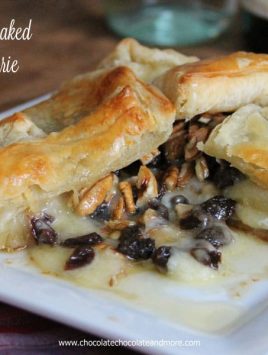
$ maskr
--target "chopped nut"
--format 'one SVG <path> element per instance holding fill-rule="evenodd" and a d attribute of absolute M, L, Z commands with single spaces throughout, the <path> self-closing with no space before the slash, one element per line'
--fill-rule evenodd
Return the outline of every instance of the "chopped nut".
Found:
<path fill-rule="evenodd" d="M 190 180 L 193 176 L 194 175 L 192 167 L 193 166 L 189 163 L 187 162 L 183 164 L 180 171 L 177 183 L 177 187 L 179 187 L 181 188 L 187 185 Z"/>
<path fill-rule="evenodd" d="M 137 187 L 139 191 L 139 196 L 137 202 L 137 206 L 139 207 L 143 205 L 149 201 L 149 200 L 158 196 L 158 186 L 157 181 L 153 173 L 145 166 L 141 166 L 138 174 Z"/>
<path fill-rule="evenodd" d="M 186 161 L 189 161 L 194 160 L 201 154 L 197 147 L 197 141 L 196 137 L 194 137 L 186 144 L 185 149 L 185 151 L 184 156 Z"/>
<path fill-rule="evenodd" d="M 219 124 L 223 122 L 223 121 L 226 117 L 226 115 L 219 113 L 215 115 L 214 114 L 211 118 L 211 122 L 210 120 L 209 125 L 210 129 L 214 128 L 215 127 Z"/>
<path fill-rule="evenodd" d="M 186 138 L 187 134 L 185 130 L 183 130 L 178 132 L 171 135 L 168 141 L 164 144 L 164 148 L 166 159 L 169 161 L 173 161 L 177 160 L 183 156 L 185 143 L 186 143 Z"/>
<path fill-rule="evenodd" d="M 125 209 L 125 205 L 124 198 L 121 196 L 119 199 L 113 212 L 113 218 L 114 220 L 118 220 L 122 219 Z"/>
<path fill-rule="evenodd" d="M 209 171 L 205 157 L 202 156 L 196 160 L 195 165 L 195 172 L 197 177 L 199 181 L 204 181 L 209 175 Z"/>
<path fill-rule="evenodd" d="M 198 158 L 201 153 L 200 152 L 198 148 L 198 143 L 200 142 L 204 142 L 207 138 L 209 134 L 209 128 L 207 127 L 203 127 L 199 128 L 198 125 L 194 124 L 195 125 L 190 126 L 188 136 L 190 141 L 186 144 L 185 149 L 185 160 L 188 161 L 194 160 Z"/>
<path fill-rule="evenodd" d="M 105 199 L 106 202 L 109 203 L 115 195 L 117 193 L 117 189 L 119 180 L 118 176 L 115 175 L 117 174 L 113 174 L 113 181 L 112 188 L 108 191 L 106 196 Z"/>
<path fill-rule="evenodd" d="M 197 142 L 202 142 L 200 141 L 204 142 L 207 138 L 209 134 L 209 128 L 207 127 L 202 127 L 200 128 L 196 131 L 194 135 L 196 138 Z"/>
<path fill-rule="evenodd" d="M 172 191 L 173 190 L 176 188 L 179 174 L 179 170 L 176 166 L 172 166 L 168 168 L 167 172 L 164 177 L 164 183 L 167 189 L 168 190 Z"/>
<path fill-rule="evenodd" d="M 179 205 L 178 203 L 175 207 L 176 212 L 179 218 L 184 218 L 187 214 L 188 212 L 192 210 L 193 206 L 189 204 L 185 204 L 181 203 Z"/>
<path fill-rule="evenodd" d="M 127 181 L 124 181 L 119 183 L 119 188 L 124 197 L 125 204 L 126 206 L 127 212 L 131 213 L 135 213 L 136 209 L 136 208 L 133 195 L 132 188 L 131 184 Z"/>
<path fill-rule="evenodd" d="M 147 165 L 148 164 L 156 157 L 160 154 L 160 151 L 158 149 L 154 149 L 151 153 L 145 155 L 140 159 L 143 165 Z"/>
<path fill-rule="evenodd" d="M 141 217 L 140 216 L 139 222 L 145 225 L 146 225 L 153 219 L 159 218 L 159 216 L 157 212 L 157 211 L 150 208 L 148 209 L 147 209 Z"/>
<path fill-rule="evenodd" d="M 111 232 L 115 231 L 119 231 L 124 229 L 129 226 L 134 225 L 135 225 L 135 222 L 128 220 L 111 220 L 106 223 L 107 230 Z"/>
<path fill-rule="evenodd" d="M 80 201 L 76 208 L 76 212 L 80 215 L 83 216 L 88 215 L 94 212 L 99 205 L 105 200 L 107 194 L 110 190 L 112 188 L 113 180 L 113 174 L 109 174 L 109 175 L 105 177 L 97 182 L 91 187 L 85 191 L 84 190 Z"/>

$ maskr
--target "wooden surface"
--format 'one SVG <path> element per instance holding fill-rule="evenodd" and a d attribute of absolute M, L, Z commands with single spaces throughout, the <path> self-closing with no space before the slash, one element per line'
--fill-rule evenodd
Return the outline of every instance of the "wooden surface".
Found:
<path fill-rule="evenodd" d="M 70 78 L 76 74 L 90 70 L 112 49 L 119 39 L 106 27 L 101 8 L 100 1 L 94 0 L 0 0 L 0 28 L 9 25 L 11 19 L 15 19 L 17 25 L 23 26 L 28 24 L 30 17 L 33 21 L 32 28 L 33 35 L 31 41 L 0 41 L 0 56 L 10 56 L 19 60 L 20 70 L 15 74 L 0 73 L 1 78 L 0 97 L 0 111 L 11 107 L 22 102 L 56 89 L 62 81 Z M 178 49 L 188 54 L 192 54 L 204 57 L 225 53 L 244 48 L 239 23 L 235 22 L 229 32 L 214 42 L 199 46 Z"/>

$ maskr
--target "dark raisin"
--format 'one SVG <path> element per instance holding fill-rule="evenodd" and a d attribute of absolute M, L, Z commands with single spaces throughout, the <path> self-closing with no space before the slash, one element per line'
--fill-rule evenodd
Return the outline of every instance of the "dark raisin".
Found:
<path fill-rule="evenodd" d="M 121 233 L 121 238 L 125 238 L 129 237 L 134 236 L 137 238 L 141 238 L 143 237 L 143 233 L 141 227 L 137 225 L 132 225 L 134 226 L 129 226 L 123 229 Z"/>
<path fill-rule="evenodd" d="M 169 213 L 168 208 L 164 205 L 157 199 L 151 199 L 148 204 L 148 206 L 152 209 L 156 210 L 160 216 L 167 220 L 169 220 Z"/>
<path fill-rule="evenodd" d="M 208 219 L 207 215 L 197 210 L 196 211 L 192 211 L 185 216 L 185 217 L 180 219 L 179 224 L 181 228 L 181 229 L 188 230 L 196 228 L 204 228 L 206 227 L 208 223 Z"/>
<path fill-rule="evenodd" d="M 111 217 L 110 212 L 109 205 L 105 202 L 104 202 L 100 205 L 99 205 L 93 213 L 89 215 L 89 217 L 95 220 L 100 222 L 104 221 L 108 221 L 110 218 Z"/>
<path fill-rule="evenodd" d="M 52 245 L 56 244 L 57 240 L 57 235 L 56 231 L 52 228 L 50 224 L 54 219 L 53 217 L 48 215 L 49 214 L 44 214 L 39 217 L 33 217 L 30 222 L 31 224 L 31 231 L 32 235 L 37 242 L 37 243 L 42 244 L 47 244 Z"/>
<path fill-rule="evenodd" d="M 214 197 L 204 202 L 200 205 L 201 209 L 213 217 L 219 220 L 226 220 L 232 216 L 235 210 L 235 206 L 236 202 L 232 199 L 226 198 L 223 196 L 214 196 Z"/>
<path fill-rule="evenodd" d="M 67 261 L 66 261 L 64 269 L 67 270 L 72 270 L 86 265 L 91 263 L 95 257 L 95 253 L 92 247 L 88 247 L 82 246 L 84 247 L 77 247 L 73 252 Z"/>
<path fill-rule="evenodd" d="M 198 233 L 195 238 L 198 239 L 203 239 L 209 242 L 215 247 L 217 248 L 230 243 L 232 238 L 229 234 L 226 234 L 222 228 L 218 226 L 213 226 L 215 227 L 207 228 Z"/>
<path fill-rule="evenodd" d="M 201 263 L 214 269 L 218 269 L 218 266 L 221 261 L 221 252 L 217 250 L 210 250 L 203 248 L 194 248 L 191 250 L 191 254 L 195 259 Z"/>
<path fill-rule="evenodd" d="M 98 234 L 94 232 L 89 234 L 77 237 L 71 238 L 66 239 L 65 241 L 60 244 L 65 247 L 69 247 L 73 248 L 79 246 L 94 246 L 103 242 L 103 238 Z"/>
<path fill-rule="evenodd" d="M 162 246 L 158 248 L 157 248 L 153 254 L 152 256 L 152 260 L 155 265 L 162 271 L 167 269 L 167 264 L 169 259 L 171 255 L 171 247 L 169 246 Z"/>
<path fill-rule="evenodd" d="M 174 204 L 174 206 L 178 204 L 189 204 L 189 202 L 187 198 L 185 196 L 181 195 L 175 195 L 177 196 L 173 196 L 170 201 L 173 206 Z"/>
<path fill-rule="evenodd" d="M 123 230 L 119 239 L 119 243 L 117 249 L 121 253 L 127 256 L 132 259 L 139 260 L 144 260 L 149 259 L 152 255 L 154 251 L 155 247 L 155 241 L 150 238 L 143 238 L 143 234 L 141 230 L 137 225 L 132 227 L 128 227 Z"/>
<path fill-rule="evenodd" d="M 213 181 L 216 186 L 220 189 L 223 189 L 229 186 L 231 186 L 245 178 L 244 177 L 244 176 L 240 171 L 233 167 L 230 167 L 229 163 L 222 161 L 215 173 L 213 177 Z"/>

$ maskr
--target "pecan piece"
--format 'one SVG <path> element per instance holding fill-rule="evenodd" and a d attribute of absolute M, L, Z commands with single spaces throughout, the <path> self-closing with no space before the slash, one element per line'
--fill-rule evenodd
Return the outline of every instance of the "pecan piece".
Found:
<path fill-rule="evenodd" d="M 133 195 L 132 187 L 129 181 L 124 181 L 119 183 L 119 188 L 121 192 L 123 195 L 127 211 L 127 212 L 131 213 L 135 213 L 136 209 L 136 208 Z"/>
<path fill-rule="evenodd" d="M 180 171 L 177 183 L 177 187 L 179 187 L 181 188 L 185 186 L 189 183 L 190 180 L 193 176 L 194 175 L 191 163 L 187 162 L 183 164 Z"/>
<path fill-rule="evenodd" d="M 206 160 L 204 156 L 202 156 L 196 160 L 195 165 L 195 172 L 198 179 L 198 180 L 202 182 L 203 181 L 209 176 L 209 171 Z"/>
<path fill-rule="evenodd" d="M 167 172 L 164 177 L 164 183 L 166 188 L 171 191 L 175 189 L 176 188 L 179 174 L 179 170 L 176 166 L 172 166 L 168 168 Z"/>
<path fill-rule="evenodd" d="M 113 220 L 121 220 L 123 216 L 125 209 L 125 204 L 124 199 L 121 195 L 120 198 L 119 198 L 115 208 L 113 212 Z"/>
<path fill-rule="evenodd" d="M 147 203 L 150 199 L 155 198 L 158 196 L 158 184 L 156 179 L 152 171 L 145 166 L 141 166 L 138 174 L 137 187 L 139 191 L 139 196 L 137 202 L 137 206 L 139 207 Z"/>
<path fill-rule="evenodd" d="M 91 187 L 82 193 L 82 197 L 77 207 L 76 206 L 76 211 L 79 215 L 83 216 L 91 214 L 95 211 L 98 206 L 100 206 L 105 199 L 107 194 L 111 189 L 113 185 L 113 174 L 109 174 L 109 175 L 98 181 Z"/>

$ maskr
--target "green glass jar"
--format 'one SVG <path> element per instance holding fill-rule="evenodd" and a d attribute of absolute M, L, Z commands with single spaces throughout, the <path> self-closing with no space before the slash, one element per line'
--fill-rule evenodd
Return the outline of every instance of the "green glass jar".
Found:
<path fill-rule="evenodd" d="M 210 40 L 215 38 L 227 29 L 234 14 L 236 9 L 236 0 L 171 0 L 103 0 L 107 21 L 110 27 L 114 32 L 123 37 L 133 37 L 145 43 L 165 46 L 180 45 L 190 45 Z"/>

